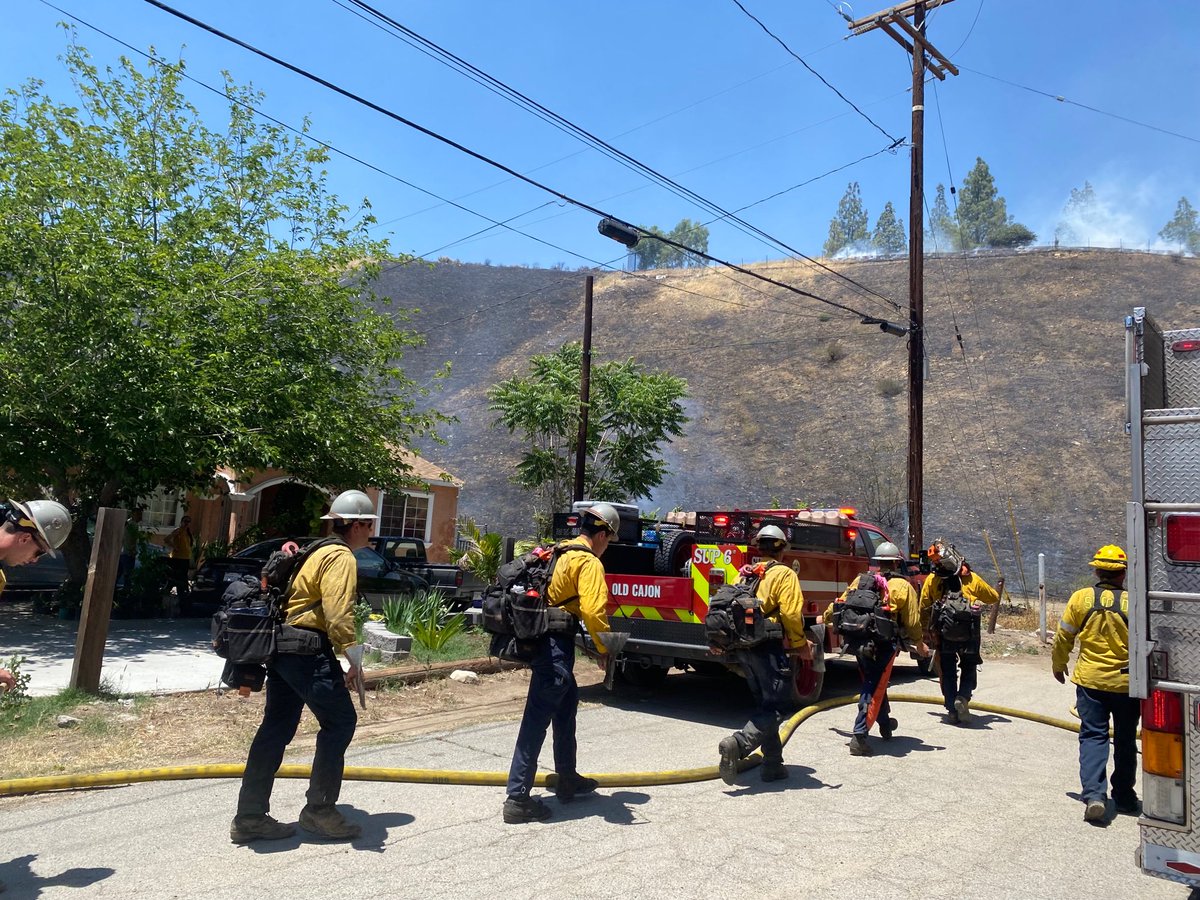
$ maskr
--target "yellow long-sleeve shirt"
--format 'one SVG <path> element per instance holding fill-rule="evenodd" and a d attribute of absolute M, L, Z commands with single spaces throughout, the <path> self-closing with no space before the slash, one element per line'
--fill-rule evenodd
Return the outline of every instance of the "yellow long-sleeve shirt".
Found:
<path fill-rule="evenodd" d="M 317 629 L 325 632 L 336 651 L 341 652 L 355 643 L 353 608 L 357 599 L 357 561 L 348 547 L 343 544 L 332 544 L 318 548 L 304 563 L 295 577 L 286 605 L 285 615 L 290 624 L 300 627 Z"/>
<path fill-rule="evenodd" d="M 916 590 L 907 579 L 897 576 L 887 578 L 889 597 L 893 618 L 899 630 L 910 643 L 917 643 L 922 639 L 921 608 Z M 843 601 L 849 593 L 857 588 L 860 576 L 855 577 L 838 598 Z M 823 613 L 823 621 L 828 625 L 832 625 L 833 602 Z"/>
<path fill-rule="evenodd" d="M 963 598 L 973 604 L 995 604 L 999 602 L 999 595 L 991 586 L 973 571 L 969 570 L 960 576 Z M 943 598 L 946 592 L 944 578 L 932 572 L 923 582 L 920 597 L 920 613 L 922 622 L 928 623 L 928 611 L 935 602 Z"/>
<path fill-rule="evenodd" d="M 804 597 L 797 574 L 785 564 L 777 564 L 769 567 L 758 585 L 755 595 L 760 602 L 762 613 L 766 616 L 773 616 L 779 619 L 793 647 L 803 647 L 806 642 L 803 614 Z"/>
<path fill-rule="evenodd" d="M 1095 590 L 1090 587 L 1076 591 L 1069 599 L 1055 634 L 1052 652 L 1052 670 L 1057 673 L 1066 671 L 1070 654 L 1077 638 L 1080 650 L 1071 681 L 1086 688 L 1122 693 L 1128 693 L 1128 622 L 1114 612 L 1088 612 L 1093 609 Z M 1128 616 L 1128 593 L 1117 586 L 1100 582 L 1100 605 L 1110 609 L 1116 608 L 1118 592 L 1121 612 Z"/>
<path fill-rule="evenodd" d="M 193 536 L 186 527 L 182 526 L 169 533 L 166 541 L 169 551 L 169 558 L 174 559 L 191 559 L 193 547 Z"/>
<path fill-rule="evenodd" d="M 599 652 L 607 652 L 599 633 L 610 631 L 606 610 L 608 602 L 608 592 L 604 568 L 599 558 L 591 552 L 565 551 L 556 562 L 548 593 L 549 600 L 552 605 L 559 606 L 582 620 Z M 591 543 L 586 535 L 581 535 L 564 543 L 568 546 L 581 546 L 591 550 Z"/>

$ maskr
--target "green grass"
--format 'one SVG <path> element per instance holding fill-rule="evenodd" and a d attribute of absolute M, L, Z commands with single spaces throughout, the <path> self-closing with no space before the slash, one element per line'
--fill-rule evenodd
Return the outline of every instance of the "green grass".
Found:
<path fill-rule="evenodd" d="M 438 650 L 431 651 L 414 641 L 411 657 L 414 661 L 427 664 L 477 658 L 487 656 L 491 636 L 481 631 L 471 631 L 457 634 Z"/>
<path fill-rule="evenodd" d="M 5 707 L 0 713 L 0 727 L 12 734 L 21 734 L 53 722 L 59 715 L 70 714 L 77 706 L 95 699 L 94 695 L 72 688 L 67 688 L 54 695 L 31 697 L 21 704 Z"/>

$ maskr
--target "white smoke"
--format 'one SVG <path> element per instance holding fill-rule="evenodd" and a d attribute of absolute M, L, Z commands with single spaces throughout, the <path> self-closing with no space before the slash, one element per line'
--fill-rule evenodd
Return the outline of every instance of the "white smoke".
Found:
<path fill-rule="evenodd" d="M 1059 246 L 1135 249 L 1161 252 L 1178 252 L 1184 249 L 1175 243 L 1164 241 L 1158 233 L 1173 216 L 1176 203 L 1183 193 L 1173 193 L 1152 176 L 1137 182 L 1103 180 L 1091 182 L 1094 196 L 1093 201 L 1085 207 L 1067 210 L 1070 195 L 1063 198 L 1058 215 L 1039 232 L 1039 243 L 1054 244 L 1057 236 Z"/>

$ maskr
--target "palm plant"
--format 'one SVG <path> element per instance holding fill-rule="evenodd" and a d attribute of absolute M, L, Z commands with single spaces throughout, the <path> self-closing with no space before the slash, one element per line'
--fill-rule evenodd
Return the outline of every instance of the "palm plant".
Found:
<path fill-rule="evenodd" d="M 447 548 L 452 562 L 489 585 L 495 583 L 498 571 L 503 562 L 503 538 L 500 534 L 482 532 L 473 520 L 467 518 L 461 525 L 460 531 L 467 542 L 467 548 Z"/>

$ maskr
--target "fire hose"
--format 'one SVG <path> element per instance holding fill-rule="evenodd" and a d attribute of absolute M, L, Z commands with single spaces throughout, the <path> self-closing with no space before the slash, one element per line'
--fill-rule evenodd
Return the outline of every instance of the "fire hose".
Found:
<path fill-rule="evenodd" d="M 244 770 L 243 764 L 214 764 L 208 765 L 152 768 L 0 780 L 0 796 L 32 794 L 61 790 L 89 789 L 158 781 L 240 778 Z M 504 786 L 507 782 L 507 772 L 492 772 L 347 766 L 344 771 L 344 779 L 350 781 L 487 786 Z M 718 767 L 713 765 L 687 769 L 615 773 L 587 773 L 603 787 L 640 787 L 701 782 L 719 778 Z M 823 700 L 805 707 L 786 720 L 780 728 L 781 742 L 786 745 L 799 726 L 816 714 L 859 702 L 856 695 Z M 1039 723 L 1078 733 L 1079 723 L 1037 713 L 989 704 L 972 702 L 972 711 L 988 712 Z M 942 697 L 911 694 L 889 694 L 890 702 L 942 705 Z M 276 774 L 280 778 L 308 779 L 312 770 L 309 765 L 282 765 Z M 539 772 L 534 784 L 553 789 L 557 775 Z M 757 752 L 741 761 L 740 770 L 745 771 L 761 763 L 761 755 Z"/>

